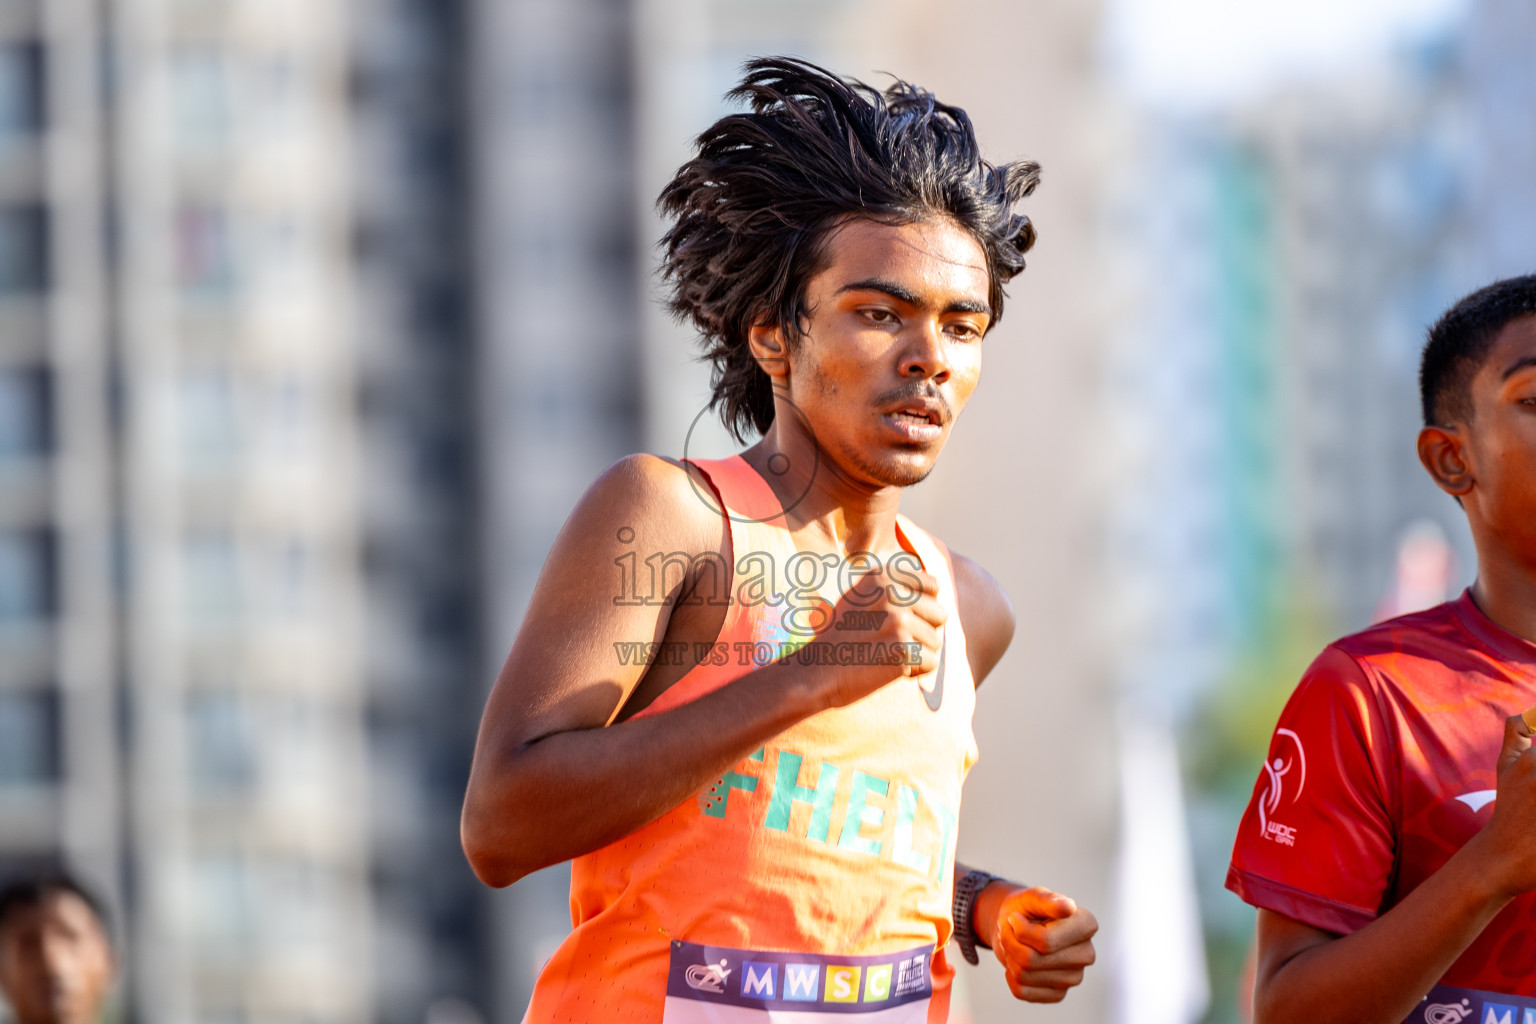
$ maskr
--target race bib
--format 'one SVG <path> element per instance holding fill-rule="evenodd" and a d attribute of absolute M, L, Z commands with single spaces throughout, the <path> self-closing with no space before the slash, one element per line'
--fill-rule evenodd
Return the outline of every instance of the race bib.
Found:
<path fill-rule="evenodd" d="M 925 1024 L 932 990 L 930 970 L 931 946 L 876 956 L 831 956 L 811 954 L 751 951 L 672 941 L 663 1024 L 813 1024 L 844 1020 L 847 1014 L 859 1014 L 858 1024 Z"/>
<path fill-rule="evenodd" d="M 1406 1020 L 1404 1024 L 1536 1024 L 1536 999 L 1442 985 L 1436 985 Z"/>

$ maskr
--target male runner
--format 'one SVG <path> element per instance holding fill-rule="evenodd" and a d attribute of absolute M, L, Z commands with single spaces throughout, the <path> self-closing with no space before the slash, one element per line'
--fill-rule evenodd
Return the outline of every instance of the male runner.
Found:
<path fill-rule="evenodd" d="M 77 880 L 61 874 L 13 883 L 0 890 L 0 988 L 17 1024 L 96 1024 L 101 1020 L 103 1007 L 115 976 L 116 960 L 100 903 Z"/>
<path fill-rule="evenodd" d="M 1536 703 L 1536 275 L 1498 282 L 1459 301 L 1430 331 L 1420 371 L 1424 426 L 1417 441 L 1420 459 L 1438 485 L 1457 500 L 1467 515 L 1478 556 L 1477 580 L 1462 597 L 1427 611 L 1390 620 L 1329 646 L 1306 673 L 1282 715 L 1236 843 L 1227 885 L 1259 909 L 1254 1019 L 1265 1024 L 1326 1021 L 1521 1024 L 1536 1019 L 1536 752 L 1520 712 Z"/>
<path fill-rule="evenodd" d="M 662 244 L 674 311 L 698 327 L 714 370 L 714 402 L 738 438 L 752 430 L 763 438 L 734 459 L 682 463 L 639 454 L 616 463 L 584 495 L 554 545 L 484 715 L 463 815 L 463 844 L 478 877 L 495 887 L 571 858 L 573 932 L 542 970 L 526 1021 L 821 1021 L 862 1009 L 871 1021 L 944 1021 L 953 971 L 944 949 L 952 934 L 974 963 L 974 945 L 991 945 L 1019 999 L 1058 1002 L 1093 960 L 1094 917 L 1066 898 L 953 865 L 961 783 L 976 754 L 971 729 L 974 689 L 1003 655 L 1015 626 L 1008 598 L 986 573 L 897 514 L 902 489 L 926 477 L 979 378 L 983 338 L 1002 311 L 1003 285 L 1021 270 L 1035 231 L 1012 207 L 1035 189 L 1038 165 L 985 163 L 966 114 L 901 81 L 882 94 L 797 60 L 754 60 L 733 96 L 751 107 L 708 128 L 659 201 L 673 222 Z"/>

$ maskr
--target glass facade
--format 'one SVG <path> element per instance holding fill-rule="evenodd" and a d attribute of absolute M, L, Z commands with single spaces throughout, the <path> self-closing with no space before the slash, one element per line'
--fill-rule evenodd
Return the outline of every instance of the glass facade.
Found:
<path fill-rule="evenodd" d="M 51 447 L 51 377 L 46 370 L 37 368 L 0 369 L 0 467 L 9 462 L 35 459 L 47 455 Z"/>
<path fill-rule="evenodd" d="M 46 528 L 16 529 L 0 529 L 0 626 L 44 624 L 53 613 L 56 605 L 56 548 L 54 534 Z"/>
<path fill-rule="evenodd" d="M 33 203 L 0 205 L 0 298 L 34 295 L 47 289 L 50 274 L 49 257 L 48 213 L 44 205 Z"/>
<path fill-rule="evenodd" d="M 11 786 L 54 782 L 59 776 L 60 733 L 59 698 L 56 690 L 0 690 L 0 792 Z"/>
<path fill-rule="evenodd" d="M 0 156 L 9 147 L 32 140 L 42 130 L 45 111 L 43 50 L 36 42 L 0 43 Z"/>

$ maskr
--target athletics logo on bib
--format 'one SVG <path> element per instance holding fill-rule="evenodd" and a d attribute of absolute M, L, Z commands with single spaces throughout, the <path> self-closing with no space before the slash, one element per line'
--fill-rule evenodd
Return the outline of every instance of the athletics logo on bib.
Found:
<path fill-rule="evenodd" d="M 925 1024 L 932 990 L 928 964 L 933 949 L 926 946 L 899 953 L 871 956 L 850 956 L 750 951 L 673 941 L 663 1021 L 667 1024 L 813 1024 L 843 1019 L 845 1014 L 860 1014 L 859 1024 Z"/>

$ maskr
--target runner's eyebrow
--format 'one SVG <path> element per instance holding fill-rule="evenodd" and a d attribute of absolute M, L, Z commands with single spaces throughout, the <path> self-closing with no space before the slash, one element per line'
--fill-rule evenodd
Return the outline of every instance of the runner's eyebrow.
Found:
<path fill-rule="evenodd" d="M 924 304 L 914 292 L 898 283 L 885 278 L 871 278 L 844 285 L 838 289 L 838 294 L 850 291 L 875 291 L 883 293 L 914 307 L 920 307 Z M 971 300 L 958 300 L 948 304 L 944 309 L 944 313 L 973 313 L 991 315 L 992 310 L 988 303 Z"/>
<path fill-rule="evenodd" d="M 1536 355 L 1531 356 L 1527 356 L 1517 360 L 1504 371 L 1502 379 L 1507 380 L 1520 371 L 1527 368 L 1536 367 Z"/>

